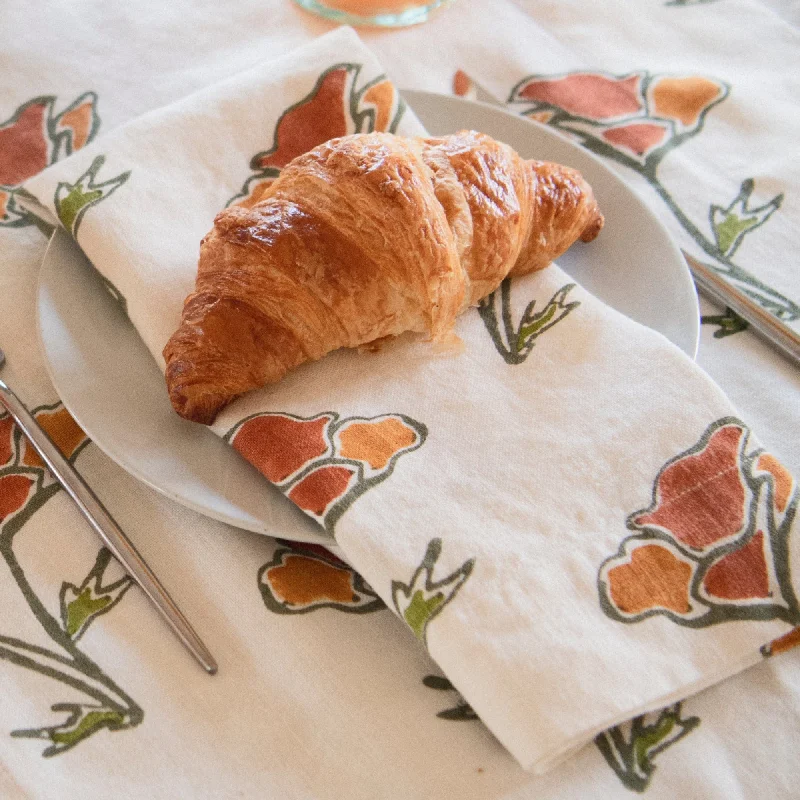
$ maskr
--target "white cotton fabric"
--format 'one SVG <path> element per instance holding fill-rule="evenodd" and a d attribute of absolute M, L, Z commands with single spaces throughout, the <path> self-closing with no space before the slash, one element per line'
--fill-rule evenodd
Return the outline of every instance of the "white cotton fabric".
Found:
<path fill-rule="evenodd" d="M 456 325 L 464 351 L 436 352 L 428 344 L 402 338 L 375 356 L 341 351 L 295 371 L 278 385 L 249 394 L 225 409 L 213 427 L 222 436 L 251 413 L 280 412 L 307 418 L 329 410 L 351 418 L 401 413 L 425 425 L 429 434 L 419 449 L 399 457 L 392 475 L 357 499 L 335 525 L 336 540 L 348 559 L 393 609 L 393 582 L 409 583 L 433 539 L 441 539 L 442 549 L 431 576 L 435 582 L 472 560 L 472 573 L 425 631 L 429 653 L 495 736 L 525 768 L 540 773 L 550 769 L 608 727 L 690 696 L 762 659 L 758 648 L 786 631 L 784 621 L 746 621 L 694 630 L 659 615 L 627 625 L 602 610 L 598 586 L 600 566 L 620 549 L 629 515 L 652 504 L 655 477 L 666 462 L 696 445 L 710 424 L 737 413 L 723 393 L 698 366 L 660 335 L 627 319 L 576 286 L 565 299 L 580 304 L 538 339 L 524 364 L 506 364 L 476 310 L 469 310 Z M 131 171 L 128 181 L 84 216 L 77 239 L 94 264 L 125 296 L 130 316 L 156 360 L 178 322 L 182 301 L 193 287 L 198 245 L 217 212 L 241 187 L 250 157 L 267 146 L 280 112 L 309 93 L 322 70 L 340 61 L 364 63 L 363 83 L 384 71 L 352 31 L 343 28 L 275 62 L 262 64 L 124 125 L 29 181 L 25 187 L 49 209 L 59 181 L 73 181 L 102 153 L 104 178 Z M 529 302 L 540 310 L 572 280 L 555 266 L 513 283 L 513 318 L 519 320 Z M 398 133 L 413 135 L 423 131 L 411 112 L 404 116 Z"/>

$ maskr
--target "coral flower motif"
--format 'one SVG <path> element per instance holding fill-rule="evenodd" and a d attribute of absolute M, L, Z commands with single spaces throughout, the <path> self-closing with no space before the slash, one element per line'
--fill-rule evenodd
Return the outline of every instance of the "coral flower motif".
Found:
<path fill-rule="evenodd" d="M 656 478 L 655 505 L 649 511 L 631 516 L 631 528 L 656 527 L 672 535 L 677 540 L 695 550 L 703 550 L 743 532 L 747 525 L 750 496 L 742 473 L 741 454 L 746 435 L 743 426 L 732 424 L 718 428 L 700 451 L 684 454 L 667 465 Z"/>
<path fill-rule="evenodd" d="M 644 70 L 618 76 L 599 72 L 580 72 L 549 76 L 534 75 L 524 79 L 512 89 L 509 102 L 526 106 L 524 114 L 548 123 L 579 139 L 584 145 L 601 154 L 617 158 L 629 165 L 654 165 L 671 149 L 699 131 L 708 111 L 728 95 L 728 87 L 720 81 L 698 75 L 682 76 L 654 75 Z"/>
<path fill-rule="evenodd" d="M 0 417 L 0 468 L 12 461 L 14 449 L 14 426 L 13 419 L 8 415 Z"/>
<path fill-rule="evenodd" d="M 660 544 L 653 543 L 636 547 L 627 559 L 606 571 L 610 597 L 616 607 L 625 614 L 637 614 L 659 608 L 685 615 L 691 611 L 689 591 L 694 566 Z"/>
<path fill-rule="evenodd" d="M 517 89 L 516 98 L 560 108 L 572 115 L 598 121 L 620 119 L 636 114 L 645 108 L 641 89 L 644 73 L 639 72 L 620 77 L 597 73 L 579 72 L 552 78 L 533 78 Z"/>
<path fill-rule="evenodd" d="M 798 503 L 793 477 L 773 456 L 757 448 L 748 453 L 749 429 L 736 418 L 724 418 L 711 424 L 695 446 L 667 462 L 655 479 L 652 506 L 629 516 L 626 526 L 634 532 L 623 541 L 618 552 L 601 564 L 598 580 L 601 607 L 612 619 L 633 623 L 659 612 L 682 625 L 701 627 L 731 620 L 780 620 L 800 626 L 800 607 L 792 582 L 789 541 Z"/>
<path fill-rule="evenodd" d="M 326 412 L 306 418 L 283 413 L 268 412 L 255 414 L 239 422 L 226 434 L 225 439 L 302 510 L 322 524 L 330 533 L 341 514 L 363 493 L 388 477 L 401 456 L 420 447 L 427 434 L 426 426 L 404 415 L 389 414 L 371 418 L 355 417 L 340 419 L 337 412 Z"/>
<path fill-rule="evenodd" d="M 36 497 L 40 498 L 39 489 L 55 484 L 54 478 L 45 469 L 40 457 L 16 428 L 10 415 L 0 416 L 0 526 Z M 86 435 L 63 406 L 59 403 L 54 406 L 41 407 L 33 412 L 34 417 L 64 455 L 72 460 L 89 441 Z"/>
<path fill-rule="evenodd" d="M 331 608 L 350 613 L 365 613 L 385 608 L 383 602 L 358 573 L 325 548 L 311 544 L 291 542 L 280 543 L 288 546 L 276 549 L 271 561 L 264 565 L 259 572 L 258 580 L 263 600 L 270 611 L 282 614 L 298 614 L 324 608 Z"/>
<path fill-rule="evenodd" d="M 246 181 L 241 191 L 229 201 L 249 208 L 261 200 L 282 169 L 296 157 L 331 139 L 354 133 L 370 131 L 395 131 L 405 108 L 402 98 L 389 80 L 381 76 L 358 89 L 356 87 L 362 66 L 354 63 L 336 64 L 321 74 L 309 94 L 283 112 L 275 127 L 272 146 L 267 150 L 256 153 L 250 161 L 250 169 L 254 171 Z"/>
<path fill-rule="evenodd" d="M 24 475 L 11 474 L 0 477 L 0 523 L 4 522 L 9 517 L 21 509 L 27 501 L 36 482 L 31 478 Z"/>
<path fill-rule="evenodd" d="M 43 96 L 35 98 L 19 106 L 9 119 L 0 124 L 0 226 L 16 227 L 31 224 L 29 217 L 16 203 L 16 193 L 22 183 L 51 164 L 69 155 L 91 141 L 100 125 L 96 110 L 97 96 L 92 92 L 87 92 L 79 97 L 60 113 L 55 113 L 57 98 L 53 96 Z"/>

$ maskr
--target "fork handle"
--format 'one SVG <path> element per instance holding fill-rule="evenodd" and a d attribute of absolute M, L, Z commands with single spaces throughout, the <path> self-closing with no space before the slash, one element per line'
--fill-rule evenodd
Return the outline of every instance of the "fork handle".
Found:
<path fill-rule="evenodd" d="M 218 668 L 217 663 L 163 586 L 122 530 L 94 493 L 8 386 L 0 379 L 0 402 L 8 411 L 54 476 L 77 505 L 80 511 L 108 548 L 151 601 L 180 640 L 209 674 L 215 674 Z"/>

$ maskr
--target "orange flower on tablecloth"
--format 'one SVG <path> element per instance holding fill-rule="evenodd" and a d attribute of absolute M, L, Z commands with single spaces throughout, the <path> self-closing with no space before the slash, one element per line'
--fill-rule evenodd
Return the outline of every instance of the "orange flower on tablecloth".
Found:
<path fill-rule="evenodd" d="M 36 497 L 43 503 L 50 494 L 41 490 L 54 486 L 55 480 L 45 468 L 38 455 L 18 431 L 11 417 L 5 413 L 0 419 L 0 529 L 12 517 L 25 508 L 37 507 Z M 45 406 L 33 411 L 33 416 L 67 458 L 74 459 L 82 447 L 88 443 L 88 439 L 66 409 L 59 403 L 53 406 Z"/>
<path fill-rule="evenodd" d="M 55 106 L 58 99 L 54 96 L 40 96 L 21 104 L 5 122 L 0 123 L 0 226 L 17 227 L 31 224 L 29 217 L 16 203 L 16 194 L 22 183 L 48 166 L 78 150 L 90 141 L 96 133 L 100 122 L 96 111 L 97 97 L 94 92 L 87 92 L 76 99 L 64 110 L 56 115 Z"/>
<path fill-rule="evenodd" d="M 580 139 L 582 143 L 599 154 L 613 156 L 615 151 L 629 163 L 636 163 L 651 168 L 670 150 L 698 132 L 708 111 L 728 95 L 728 86 L 720 81 L 699 75 L 675 76 L 653 74 L 642 70 L 623 75 L 612 75 L 597 71 L 580 71 L 556 75 L 533 75 L 522 80 L 511 91 L 509 102 L 525 106 L 524 114 L 548 123 Z"/>
<path fill-rule="evenodd" d="M 0 524 L 23 507 L 30 497 L 35 486 L 35 479 L 24 475 L 9 474 L 0 477 Z"/>
<path fill-rule="evenodd" d="M 333 65 L 322 73 L 310 93 L 298 102 L 285 110 L 276 124 L 271 148 L 252 156 L 249 168 L 255 172 L 248 177 L 239 193 L 228 202 L 250 207 L 260 201 L 269 187 L 288 163 L 298 156 L 331 139 L 354 133 L 374 131 L 395 131 L 405 108 L 401 97 L 391 82 L 382 76 L 357 89 L 358 78 L 363 65 L 351 63 Z"/>
<path fill-rule="evenodd" d="M 697 74 L 667 75 L 641 70 L 619 75 L 596 71 L 579 70 L 567 73 L 526 76 L 511 89 L 507 102 L 525 116 L 556 128 L 602 158 L 608 158 L 631 170 L 650 185 L 686 234 L 711 262 L 705 265 L 718 271 L 772 313 L 787 321 L 800 318 L 800 306 L 731 260 L 745 238 L 761 228 L 782 205 L 784 194 L 757 199 L 756 182 L 751 176 L 739 180 L 739 191 L 733 199 L 720 203 L 718 198 L 703 198 L 703 187 L 698 184 L 692 209 L 682 206 L 673 190 L 662 178 L 661 163 L 669 153 L 703 131 L 709 113 L 730 95 L 730 86 L 717 78 Z M 669 183 L 677 185 L 684 170 L 669 175 Z M 730 333 L 743 329 L 729 324 L 726 329 Z M 716 318 L 703 318 L 711 324 L 720 321 Z M 724 137 L 724 131 L 717 130 L 715 135 Z M 690 261 L 696 257 L 687 252 Z"/>
<path fill-rule="evenodd" d="M 5 416 L 0 416 L 0 469 L 12 460 L 14 453 L 13 433 L 15 428 L 13 420 L 7 413 Z"/>
<path fill-rule="evenodd" d="M 595 120 L 610 120 L 629 117 L 642 111 L 644 106 L 641 88 L 643 73 L 635 73 L 621 77 L 611 76 L 600 73 L 578 72 L 554 78 L 530 78 L 517 89 L 517 98 L 558 107 L 572 115 Z"/>
<path fill-rule="evenodd" d="M 796 627 L 781 637 L 772 641 L 769 645 L 762 649 L 762 654 L 767 657 L 785 652 L 794 648 L 800 646 L 800 627 Z"/>
<path fill-rule="evenodd" d="M 771 455 L 759 450 L 748 452 L 749 429 L 736 418 L 726 418 L 711 424 L 695 446 L 666 463 L 654 481 L 652 506 L 629 516 L 627 526 L 633 533 L 623 540 L 619 552 L 601 565 L 598 582 L 602 609 L 613 619 L 634 623 L 654 614 L 664 614 L 682 625 L 700 627 L 730 620 L 753 619 L 757 620 L 780 619 L 794 625 L 800 624 L 800 608 L 792 583 L 788 544 L 799 496 L 790 473 Z"/>
<path fill-rule="evenodd" d="M 325 439 L 325 430 L 332 420 L 331 414 L 323 414 L 314 418 L 302 419 L 280 414 L 266 414 L 254 417 L 238 431 L 233 445 L 236 449 L 273 483 L 280 483 L 294 474 L 309 461 L 322 456 L 329 452 L 331 446 Z"/>
<path fill-rule="evenodd" d="M 237 423 L 225 436 L 226 440 L 283 492 L 293 502 L 332 533 L 336 522 L 352 503 L 366 491 L 384 480 L 392 473 L 399 458 L 421 446 L 427 434 L 426 426 L 404 415 L 389 414 L 371 418 L 355 417 L 340 419 L 337 412 L 326 412 L 306 418 L 284 413 L 267 412 L 253 415 Z"/>
<path fill-rule="evenodd" d="M 385 608 L 383 602 L 358 573 L 328 550 L 318 545 L 281 541 L 271 560 L 260 569 L 258 576 L 259 585 L 265 604 L 270 611 L 282 614 L 300 614 L 324 608 L 330 608 L 350 613 L 365 613 Z"/>
<path fill-rule="evenodd" d="M 64 456 L 70 458 L 82 446 L 87 442 L 86 434 L 75 421 L 67 409 L 61 406 L 51 409 L 45 408 L 35 414 L 36 420 L 49 436 Z M 24 451 L 21 462 L 26 466 L 35 467 L 44 467 L 42 460 L 30 444 L 24 438 Z"/>

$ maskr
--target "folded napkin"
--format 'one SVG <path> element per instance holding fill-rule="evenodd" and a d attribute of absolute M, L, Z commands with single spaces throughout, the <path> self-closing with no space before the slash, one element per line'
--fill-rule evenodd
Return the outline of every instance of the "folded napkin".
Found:
<path fill-rule="evenodd" d="M 799 495 L 792 476 L 763 449 L 713 381 L 663 337 L 608 308 L 556 268 L 508 282 L 457 322 L 464 349 L 443 351 L 404 336 L 374 355 L 342 350 L 294 371 L 281 384 L 248 394 L 225 409 L 212 428 L 335 538 L 349 560 L 421 641 L 482 720 L 525 768 L 543 771 L 608 727 L 681 699 L 760 660 L 760 648 L 800 622 L 800 611 L 792 571 L 799 549 L 791 534 Z M 128 313 L 156 359 L 177 326 L 183 299 L 193 289 L 199 242 L 225 204 L 256 196 L 292 157 L 335 135 L 374 129 L 416 135 L 424 131 L 352 30 L 340 29 L 280 61 L 264 64 L 117 130 L 30 180 L 25 189 L 77 239 Z"/>

